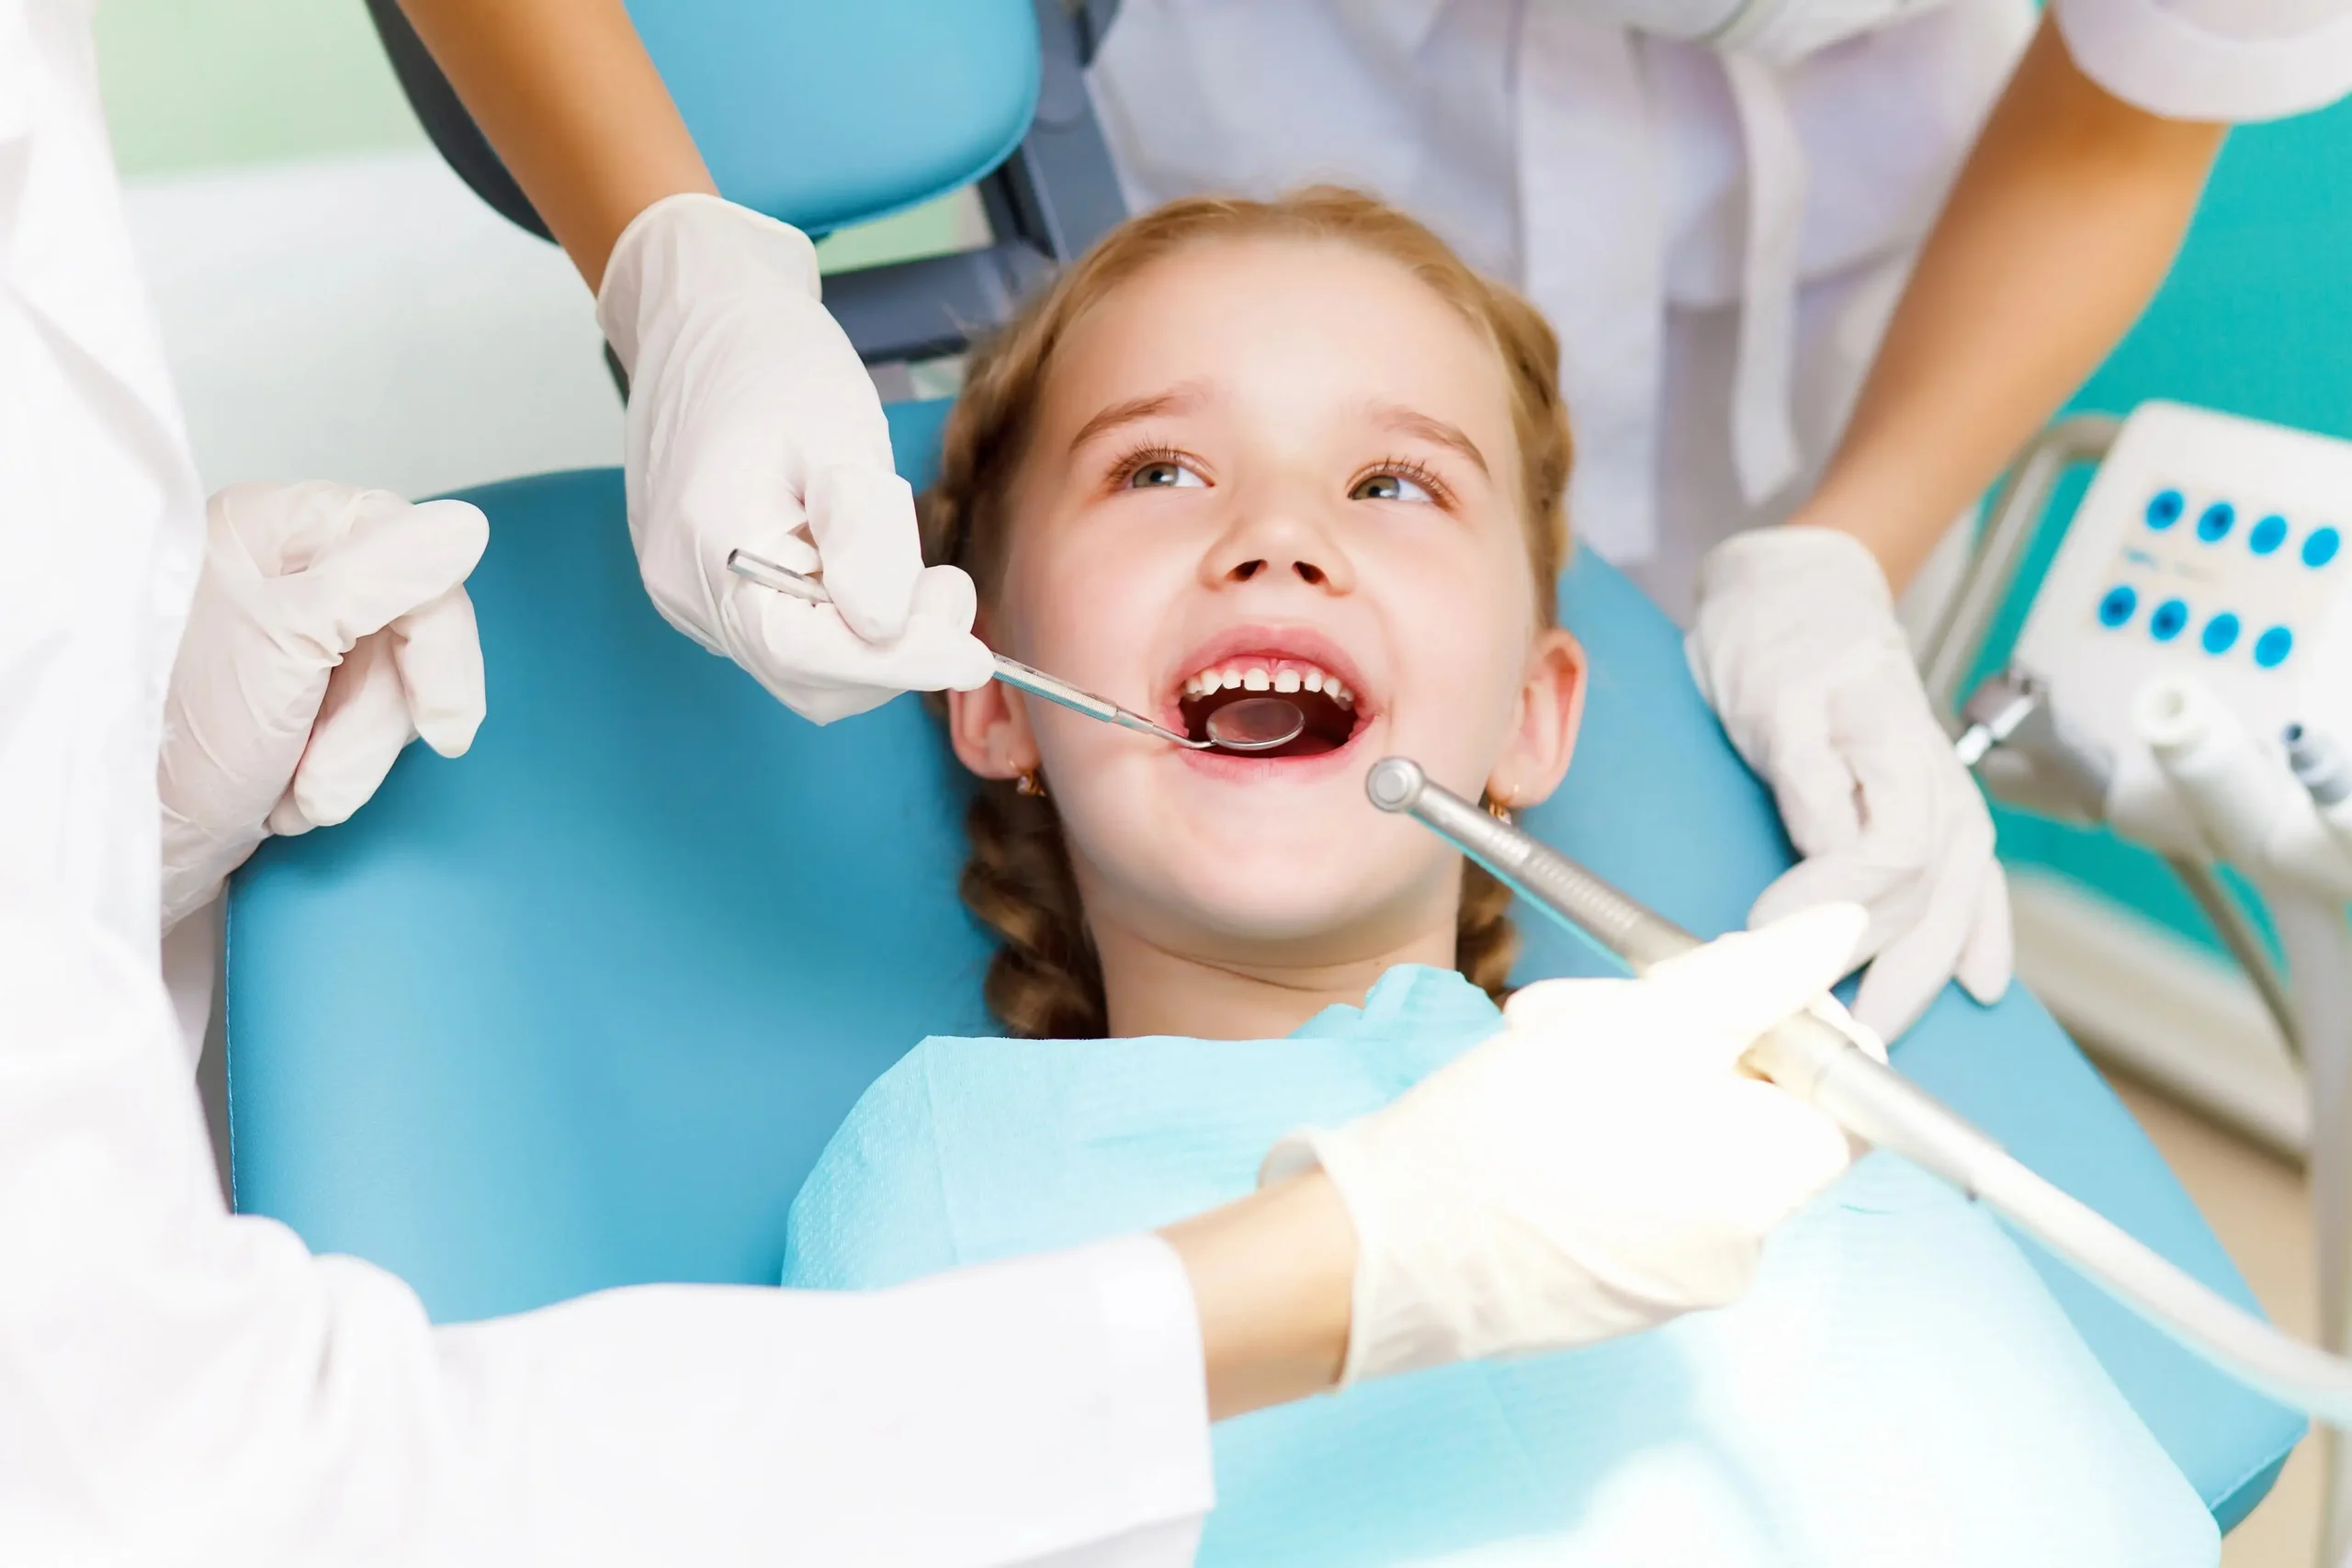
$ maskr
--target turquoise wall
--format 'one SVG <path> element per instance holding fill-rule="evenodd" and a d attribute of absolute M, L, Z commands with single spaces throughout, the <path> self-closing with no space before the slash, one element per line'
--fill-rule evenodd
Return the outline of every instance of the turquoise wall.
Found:
<path fill-rule="evenodd" d="M 2352 103 L 2293 120 L 2236 131 L 2229 140 L 2180 259 L 2145 317 L 2068 407 L 2123 413 L 2148 398 L 2172 398 L 2352 439 Z M 2071 828 L 2013 812 L 1998 812 L 2003 858 L 2060 870 L 2208 944 L 2219 945 L 2209 926 L 2154 856 L 2121 844 L 2105 833 Z M 2061 492 L 2027 562 L 2023 585 L 2038 583 L 2085 484 L 2079 477 Z M 2015 637 L 2022 612 L 2022 593 L 1997 627 L 1987 663 L 1996 663 Z"/>

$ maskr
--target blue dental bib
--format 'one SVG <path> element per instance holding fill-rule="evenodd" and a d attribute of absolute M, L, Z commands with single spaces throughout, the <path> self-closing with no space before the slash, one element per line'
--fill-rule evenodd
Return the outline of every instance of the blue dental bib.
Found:
<path fill-rule="evenodd" d="M 1892 1156 L 1873 1155 L 1774 1239 L 1756 1287 L 1741 1303 L 1624 1340 L 1523 1361 L 1419 1372 L 1223 1424 L 1214 1439 L 1219 1502 L 1201 1545 L 1204 1566 L 1409 1563 L 1952 1568 L 2047 1562 L 2079 1568 L 2210 1564 L 2219 1557 L 2214 1522 L 2004 1233 L 1950 1190 Z M 812 1288 L 874 1288 L 945 1269 L 1154 1227 L 1242 1195 L 1272 1139 L 1300 1124 L 1332 1125 L 1380 1105 L 1499 1026 L 1492 1002 L 1454 973 L 1406 965 L 1385 975 L 1360 1008 L 1331 1008 L 1283 1041 L 928 1039 L 870 1088 L 825 1151 L 792 1209 L 784 1283 Z"/>

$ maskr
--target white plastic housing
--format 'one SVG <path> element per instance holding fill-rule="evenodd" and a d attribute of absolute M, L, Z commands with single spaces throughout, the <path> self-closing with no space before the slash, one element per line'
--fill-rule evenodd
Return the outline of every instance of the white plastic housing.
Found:
<path fill-rule="evenodd" d="M 2114 760 L 2109 811 L 2120 830 L 2161 848 L 2194 852 L 2202 840 L 2233 858 L 2247 852 L 2252 814 L 2290 802 L 2262 837 L 2274 845 L 2300 814 L 2302 843 L 2332 842 L 2287 769 L 2280 732 L 2292 720 L 2352 748 L 2352 442 L 2158 400 L 2131 414 L 2077 510 L 2023 627 L 2014 659 L 2048 683 L 2053 708 Z M 2193 815 L 2137 728 L 2134 705 L 2141 693 L 2185 679 L 2228 713 L 2251 752 L 2226 759 L 2244 798 L 2228 804 L 2216 793 Z M 2222 759 L 2182 750 L 2173 763 L 2210 782 Z M 2284 793 L 2248 784 L 2250 761 Z M 2245 864 L 2256 875 L 2297 868 Z M 2305 872 L 2331 881 L 2334 865 Z"/>
<path fill-rule="evenodd" d="M 2280 761 L 2266 758 L 2233 714 L 2199 681 L 2182 674 L 2159 675 L 2142 689 L 2133 705 L 2134 727 L 2169 784 L 2180 795 L 2215 853 L 2240 865 L 2259 865 L 2267 857 L 2269 837 L 2298 807 L 2309 811 L 2308 800 Z"/>

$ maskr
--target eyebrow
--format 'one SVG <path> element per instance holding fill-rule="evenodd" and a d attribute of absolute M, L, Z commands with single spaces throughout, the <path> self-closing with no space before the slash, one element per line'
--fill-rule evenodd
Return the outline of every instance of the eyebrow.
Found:
<path fill-rule="evenodd" d="M 1491 477 L 1488 466 L 1477 446 L 1459 427 L 1401 405 L 1376 404 L 1371 409 L 1375 419 L 1386 428 L 1453 449 L 1476 466 L 1482 475 Z"/>
<path fill-rule="evenodd" d="M 1186 382 L 1160 392 L 1113 404 L 1098 412 L 1080 427 L 1070 443 L 1070 451 L 1077 451 L 1098 435 L 1120 426 L 1165 414 L 1187 411 L 1200 400 L 1204 389 L 1199 382 Z"/>

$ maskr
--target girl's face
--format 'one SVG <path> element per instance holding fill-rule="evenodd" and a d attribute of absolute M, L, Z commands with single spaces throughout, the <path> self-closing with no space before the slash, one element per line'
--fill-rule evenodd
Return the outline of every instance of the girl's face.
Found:
<path fill-rule="evenodd" d="M 980 628 L 996 649 L 1199 737 L 1206 712 L 1264 683 L 1300 701 L 1310 727 L 1284 753 L 1253 758 L 1184 750 L 992 686 L 950 696 L 956 753 L 984 777 L 1039 772 L 1058 811 L 1089 919 L 1184 957 L 1218 964 L 1350 963 L 1453 928 L 1459 858 L 1417 824 L 1376 812 L 1363 795 L 1364 772 L 1384 755 L 1407 754 L 1456 793 L 1529 804 L 1550 793 L 1568 764 L 1581 697 L 1581 656 L 1566 632 L 1540 628 L 1521 505 L 1508 371 L 1480 331 L 1397 263 L 1341 243 L 1261 239 L 1202 243 L 1157 262 L 1080 314 L 1057 350 L 1012 496 L 1014 519 L 1000 590 Z"/>

